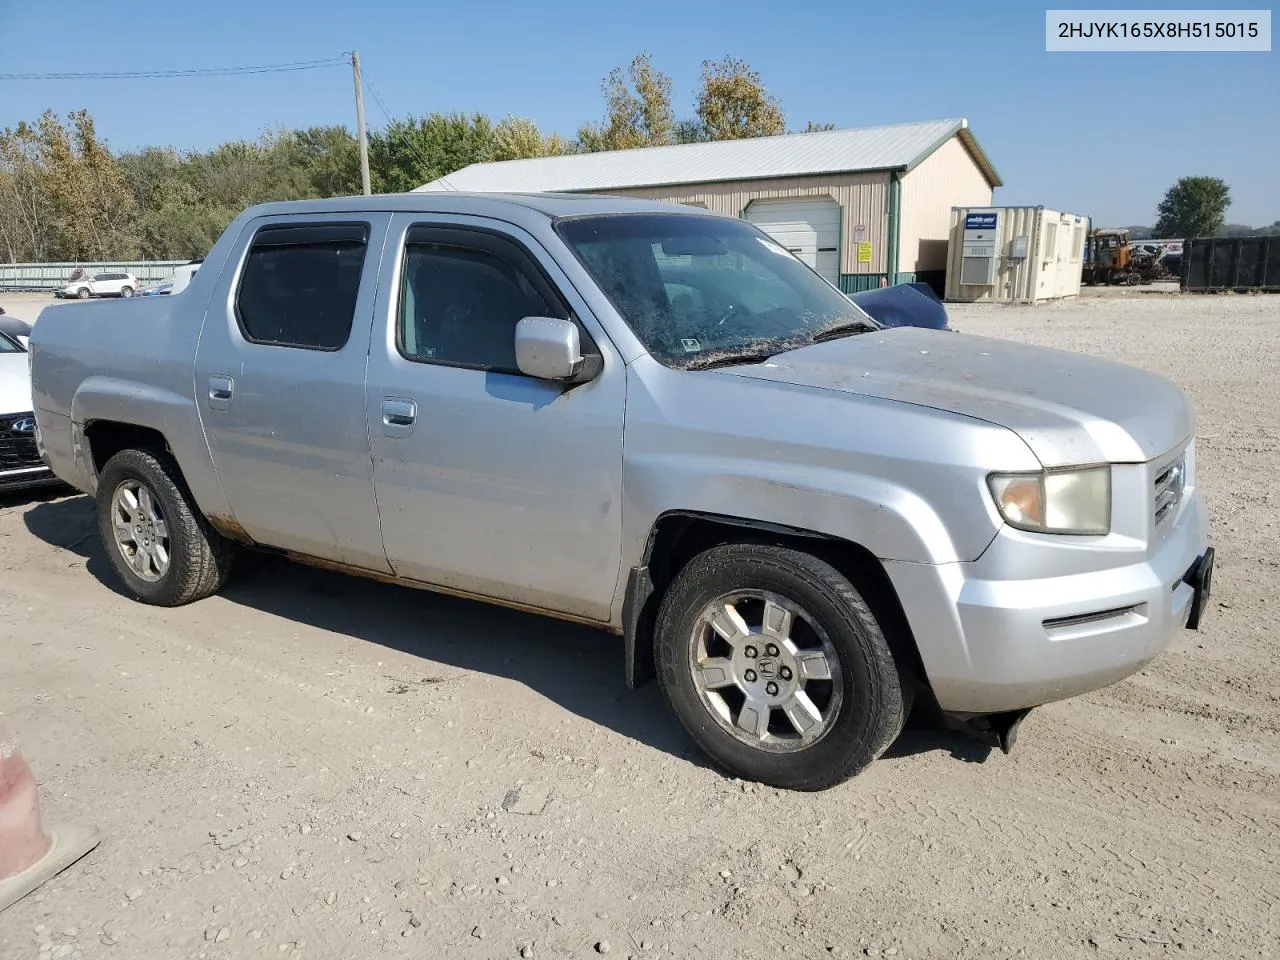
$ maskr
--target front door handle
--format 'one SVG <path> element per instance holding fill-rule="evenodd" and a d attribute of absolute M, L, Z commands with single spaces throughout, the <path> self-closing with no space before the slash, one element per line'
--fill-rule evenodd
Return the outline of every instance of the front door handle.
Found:
<path fill-rule="evenodd" d="M 227 409 L 232 401 L 234 393 L 234 379 L 223 375 L 209 376 L 208 387 L 209 406 L 213 409 Z"/>
<path fill-rule="evenodd" d="M 395 436 L 402 435 L 412 428 L 416 420 L 417 412 L 417 403 L 411 399 L 393 398 L 383 398 L 382 405 L 382 417 L 384 428 L 388 428 L 388 434 Z"/>

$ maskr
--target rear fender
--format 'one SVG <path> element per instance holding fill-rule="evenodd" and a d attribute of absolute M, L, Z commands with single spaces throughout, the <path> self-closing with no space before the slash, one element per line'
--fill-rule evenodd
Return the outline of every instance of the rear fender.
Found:
<path fill-rule="evenodd" d="M 86 434 L 94 422 L 109 421 L 154 429 L 163 436 L 201 512 L 210 519 L 232 517 L 230 506 L 220 486 L 193 399 L 170 390 L 111 377 L 92 376 L 82 383 L 72 399 L 72 442 L 75 471 L 86 482 L 77 485 L 92 495 L 97 489 L 97 471 Z"/>

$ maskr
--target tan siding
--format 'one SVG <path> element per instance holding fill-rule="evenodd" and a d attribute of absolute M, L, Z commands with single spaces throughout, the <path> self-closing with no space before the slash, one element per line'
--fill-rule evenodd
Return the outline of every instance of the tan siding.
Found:
<path fill-rule="evenodd" d="M 981 207 L 992 205 L 993 189 L 958 137 L 953 137 L 903 177 L 901 187 L 901 238 L 898 270 L 906 272 L 946 269 L 947 247 L 952 207 L 959 206 Z"/>
<path fill-rule="evenodd" d="M 722 214 L 739 217 L 753 200 L 825 197 L 833 198 L 842 208 L 840 273 L 882 273 L 887 271 L 888 211 L 888 174 L 875 172 L 804 177 L 733 181 L 720 183 L 620 189 L 598 191 L 610 195 L 699 204 Z M 856 225 L 866 226 L 866 240 L 872 243 L 872 263 L 857 264 L 854 231 Z"/>

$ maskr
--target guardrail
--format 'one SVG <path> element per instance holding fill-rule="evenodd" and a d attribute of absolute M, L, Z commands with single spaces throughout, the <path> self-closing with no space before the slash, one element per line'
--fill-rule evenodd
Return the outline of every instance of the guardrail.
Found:
<path fill-rule="evenodd" d="M 79 266 L 89 275 L 105 272 L 129 272 L 141 282 L 148 283 L 165 279 L 171 275 L 177 267 L 191 261 L 185 260 L 168 260 L 164 261 L 59 262 L 0 264 L 0 291 L 53 291 L 66 285 L 73 270 Z"/>

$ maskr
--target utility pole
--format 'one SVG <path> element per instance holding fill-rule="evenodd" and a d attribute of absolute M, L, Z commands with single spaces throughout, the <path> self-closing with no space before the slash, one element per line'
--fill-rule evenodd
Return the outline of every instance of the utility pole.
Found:
<path fill-rule="evenodd" d="M 351 54 L 355 92 L 357 123 L 357 129 L 363 194 L 367 196 L 371 194 L 371 186 L 368 155 L 367 133 L 365 119 L 361 67 L 359 53 L 353 50 Z"/>

